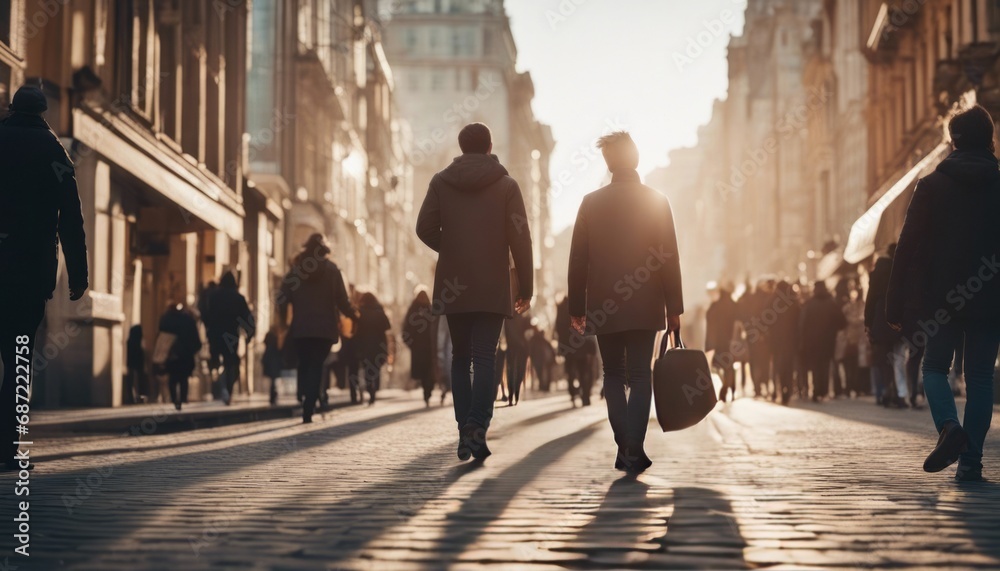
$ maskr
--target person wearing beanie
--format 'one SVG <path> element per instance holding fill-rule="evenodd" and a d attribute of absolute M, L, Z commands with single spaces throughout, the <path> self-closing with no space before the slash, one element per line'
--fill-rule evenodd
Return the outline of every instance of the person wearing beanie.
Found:
<path fill-rule="evenodd" d="M 18 448 L 16 405 L 17 385 L 29 383 L 23 374 L 18 377 L 15 362 L 30 361 L 37 329 L 44 317 L 45 305 L 55 289 L 58 264 L 57 247 L 61 244 L 68 276 L 70 300 L 76 301 L 82 298 L 88 286 L 88 267 L 83 215 L 72 161 L 42 116 L 48 107 L 45 96 L 37 87 L 24 86 L 15 93 L 10 106 L 10 112 L 0 125 L 0 228 L 0 356 L 4 364 L 4 377 L 0 392 L 0 431 L 8 437 L 0 437 L 0 469 L 15 470 L 25 468 L 26 461 L 15 460 Z"/>

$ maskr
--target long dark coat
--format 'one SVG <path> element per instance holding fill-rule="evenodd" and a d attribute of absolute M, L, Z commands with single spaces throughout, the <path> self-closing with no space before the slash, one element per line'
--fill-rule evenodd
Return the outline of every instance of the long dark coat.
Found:
<path fill-rule="evenodd" d="M 586 196 L 579 210 L 573 234 L 569 264 L 569 285 L 568 290 L 570 314 L 574 316 L 588 315 L 588 332 L 604 334 L 633 330 L 664 330 L 666 314 L 679 315 L 684 312 L 679 257 L 672 212 L 666 197 L 641 183 L 637 171 L 615 172 L 611 184 Z"/>
<path fill-rule="evenodd" d="M 800 321 L 799 335 L 802 358 L 811 363 L 831 360 L 835 352 L 837 333 L 846 327 L 846 319 L 841 306 L 825 289 L 818 292 L 803 305 Z"/>
<path fill-rule="evenodd" d="M 1000 169 L 996 158 L 987 151 L 955 151 L 941 163 L 935 171 L 918 182 L 909 206 L 893 262 L 887 290 L 886 315 L 877 318 L 912 327 L 917 320 L 935 319 L 942 323 L 954 319 L 1000 327 Z"/>
<path fill-rule="evenodd" d="M 160 332 L 170 333 L 176 336 L 169 358 L 165 364 L 165 368 L 168 374 L 175 376 L 189 377 L 195 369 L 195 357 L 202 345 L 196 322 L 192 314 L 188 310 L 172 307 L 160 319 L 159 328 Z"/>
<path fill-rule="evenodd" d="M 51 298 L 56 283 L 57 261 L 57 246 L 61 242 L 66 261 L 70 289 L 81 290 L 88 286 L 88 265 L 83 216 L 72 162 L 56 136 L 41 116 L 15 114 L 5 120 L 0 128 L 0 219 L 0 286 L 35 293 L 43 299 Z"/>
<path fill-rule="evenodd" d="M 411 378 L 419 380 L 429 380 L 433 374 L 433 363 L 437 330 L 437 318 L 432 313 L 429 305 L 414 304 L 410 306 L 406 315 L 403 327 L 403 340 L 411 352 Z"/>
<path fill-rule="evenodd" d="M 369 305 L 360 307 L 354 340 L 356 344 L 357 353 L 360 360 L 369 363 L 384 363 L 388 355 L 388 350 L 386 334 L 391 328 L 390 322 L 382 307 Z"/>
<path fill-rule="evenodd" d="M 712 303 L 706 313 L 706 335 L 705 350 L 728 353 L 733 350 L 735 326 L 739 318 L 739 311 L 736 303 L 728 292 L 722 292 L 720 299 Z"/>
<path fill-rule="evenodd" d="M 513 259 L 519 287 L 515 297 L 529 299 L 533 296 L 533 257 L 531 237 L 521 190 L 495 156 L 471 153 L 462 155 L 432 179 L 417 220 L 416 233 L 424 243 L 439 254 L 432 299 L 434 314 L 450 314 L 472 312 L 485 312 L 513 316 L 513 303 L 510 263 Z"/>
<path fill-rule="evenodd" d="M 342 275 L 338 267 L 327 258 L 306 256 L 283 280 L 277 301 L 283 315 L 289 305 L 293 306 L 293 316 L 288 335 L 295 339 L 304 338 L 321 338 L 336 343 L 339 339 L 339 323 L 341 313 L 350 317 L 355 316 Z"/>

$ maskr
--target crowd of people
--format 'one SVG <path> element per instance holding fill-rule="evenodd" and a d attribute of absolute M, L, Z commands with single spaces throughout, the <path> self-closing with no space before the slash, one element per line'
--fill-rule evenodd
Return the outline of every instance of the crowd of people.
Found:
<path fill-rule="evenodd" d="M 725 284 L 712 287 L 713 300 L 706 313 L 705 351 L 711 354 L 711 364 L 723 382 L 719 397 L 720 401 L 733 400 L 738 388 L 741 394 L 787 404 L 794 397 L 820 402 L 829 398 L 874 396 L 877 404 L 892 408 L 921 408 L 922 385 L 919 366 L 924 350 L 903 332 L 893 330 L 877 317 L 884 314 L 888 276 L 884 274 L 892 264 L 893 245 L 875 264 L 870 274 L 867 297 L 857 275 L 834 278 L 836 284 L 831 292 L 825 280 L 812 284 L 764 277 L 755 284 L 747 282 L 735 298 L 732 284 Z M 955 387 L 959 381 L 957 374 L 952 380 Z"/>

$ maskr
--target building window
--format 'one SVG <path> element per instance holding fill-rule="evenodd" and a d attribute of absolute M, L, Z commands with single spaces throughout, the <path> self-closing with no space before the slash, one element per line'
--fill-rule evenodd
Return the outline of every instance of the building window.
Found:
<path fill-rule="evenodd" d="M 416 30 L 412 29 L 406 29 L 406 43 L 407 49 L 411 50 L 415 50 L 417 47 L 417 43 L 418 39 L 417 35 Z"/>
<path fill-rule="evenodd" d="M 483 52 L 485 56 L 492 55 L 493 47 L 493 34 L 491 30 L 485 29 L 483 35 Z"/>
<path fill-rule="evenodd" d="M 445 81 L 444 74 L 440 71 L 434 71 L 432 74 L 432 83 L 431 87 L 432 91 L 440 91 L 444 89 L 445 85 Z"/>
<path fill-rule="evenodd" d="M 452 48 L 452 55 L 457 56 L 462 54 L 462 40 L 461 33 L 458 29 L 451 32 Z"/>
<path fill-rule="evenodd" d="M 432 52 L 436 50 L 439 44 L 439 30 L 435 28 L 430 30 L 429 46 L 430 46 Z"/>

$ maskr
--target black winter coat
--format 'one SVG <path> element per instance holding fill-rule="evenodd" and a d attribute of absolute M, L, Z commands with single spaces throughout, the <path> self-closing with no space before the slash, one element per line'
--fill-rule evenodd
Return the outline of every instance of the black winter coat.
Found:
<path fill-rule="evenodd" d="M 587 195 L 580 207 L 573 233 L 568 274 L 569 278 L 568 291 L 570 315 L 588 317 L 588 332 L 606 334 L 632 330 L 664 330 L 666 314 L 680 315 L 684 312 L 679 256 L 672 212 L 667 198 L 650 187 L 643 185 L 637 172 L 631 170 L 614 173 L 611 184 Z"/>
<path fill-rule="evenodd" d="M 706 332 L 705 351 L 728 352 L 732 350 L 733 346 L 735 326 L 739 318 L 739 312 L 737 304 L 727 292 L 718 300 L 712 303 L 706 313 Z"/>
<path fill-rule="evenodd" d="M 814 296 L 803 305 L 800 321 L 799 335 L 802 358 L 810 362 L 831 360 L 834 356 L 838 331 L 846 327 L 846 319 L 841 306 L 828 292 Z"/>
<path fill-rule="evenodd" d="M 66 261 L 70 289 L 84 290 L 89 285 L 86 241 L 82 211 L 72 162 L 61 144 L 42 117 L 16 114 L 5 120 L 0 127 L 0 208 L 0 286 L 33 292 L 45 299 L 51 298 L 56 282 L 57 264 L 57 248 L 60 240 Z"/>
<path fill-rule="evenodd" d="M 501 314 L 511 318 L 513 314 L 513 297 L 531 299 L 533 292 L 533 255 L 530 231 L 521 190 L 495 156 L 475 153 L 462 155 L 432 179 L 417 220 L 416 233 L 424 243 L 439 254 L 432 299 L 434 314 L 481 312 Z M 513 294 L 510 276 L 511 258 L 516 269 L 519 290 Z"/>
<path fill-rule="evenodd" d="M 321 338 L 336 343 L 339 339 L 340 313 L 353 318 L 356 314 L 349 299 L 342 275 L 338 267 L 327 258 L 307 256 L 299 266 L 294 267 L 284 279 L 277 300 L 283 316 L 286 314 L 288 305 L 292 305 L 293 317 L 288 334 L 293 338 Z"/>
<path fill-rule="evenodd" d="M 908 209 L 889 279 L 885 320 L 913 328 L 918 320 L 936 320 L 940 325 L 954 319 L 1000 327 L 1000 170 L 997 159 L 990 152 L 960 151 L 956 150 L 940 164 L 935 171 L 918 182 Z"/>
<path fill-rule="evenodd" d="M 161 318 L 159 325 L 159 331 L 174 334 L 176 338 L 171 349 L 170 357 L 165 364 L 167 374 L 190 377 L 195 368 L 195 356 L 200 351 L 202 344 L 195 319 L 191 313 L 185 309 L 170 308 Z"/>
<path fill-rule="evenodd" d="M 388 355 L 388 349 L 386 333 L 391 329 L 390 321 L 382 308 L 377 306 L 362 306 L 359 310 L 359 315 L 356 327 L 354 340 L 359 359 L 370 364 L 383 364 Z"/>
<path fill-rule="evenodd" d="M 218 288 L 213 290 L 207 307 L 210 317 L 202 316 L 204 321 L 213 325 L 205 328 L 209 337 L 216 337 L 215 341 L 220 351 L 235 352 L 237 347 L 241 328 L 245 331 L 248 339 L 253 337 L 255 333 L 255 321 L 244 296 L 238 291 L 236 282 L 231 274 L 226 274 L 223 278 Z"/>

